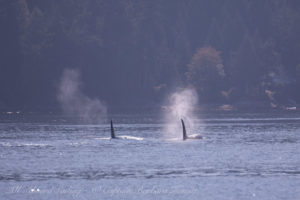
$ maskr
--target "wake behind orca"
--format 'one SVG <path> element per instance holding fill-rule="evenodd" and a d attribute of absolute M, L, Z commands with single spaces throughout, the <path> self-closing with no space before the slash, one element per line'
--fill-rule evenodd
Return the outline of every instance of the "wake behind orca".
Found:
<path fill-rule="evenodd" d="M 144 139 L 140 137 L 128 136 L 127 135 L 117 136 L 115 135 L 115 131 L 114 129 L 113 122 L 111 119 L 110 123 L 110 127 L 111 135 L 110 139 L 121 139 L 138 140 L 142 140 Z M 186 130 L 185 124 L 182 118 L 181 120 L 183 132 L 183 140 L 190 139 L 204 139 L 204 137 L 198 134 L 189 135 L 189 136 L 187 135 Z"/>
<path fill-rule="evenodd" d="M 182 126 L 183 130 L 183 140 L 190 139 L 204 139 L 203 136 L 196 134 L 191 135 L 187 136 L 185 125 L 183 119 L 181 119 Z"/>
<path fill-rule="evenodd" d="M 113 121 L 111 120 L 110 124 L 111 128 L 110 126 L 111 132 L 111 138 L 109 139 L 122 139 L 137 140 L 143 140 L 143 138 L 139 137 L 129 136 L 125 135 L 121 136 L 116 136 L 115 133 L 113 125 Z"/>

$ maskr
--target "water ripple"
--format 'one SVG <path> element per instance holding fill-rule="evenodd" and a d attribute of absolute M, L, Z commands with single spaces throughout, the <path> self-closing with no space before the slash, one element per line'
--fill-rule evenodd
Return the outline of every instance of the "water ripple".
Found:
<path fill-rule="evenodd" d="M 189 177 L 219 176 L 284 176 L 300 176 L 300 170 L 260 170 L 238 169 L 228 169 L 224 170 L 218 169 L 205 168 L 203 169 L 179 169 L 147 170 L 134 170 L 112 171 L 95 170 L 85 171 L 76 171 L 54 172 L 47 172 L 25 173 L 0 174 L 0 181 L 34 181 L 54 179 L 70 180 L 79 179 L 93 180 L 108 179 L 136 178 L 164 178 Z"/>

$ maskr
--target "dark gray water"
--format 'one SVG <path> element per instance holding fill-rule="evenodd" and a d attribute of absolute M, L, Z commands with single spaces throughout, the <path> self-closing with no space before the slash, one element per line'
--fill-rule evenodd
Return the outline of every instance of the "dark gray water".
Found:
<path fill-rule="evenodd" d="M 180 139 L 166 139 L 163 130 L 163 125 L 159 119 L 152 115 L 114 115 L 116 135 L 127 135 L 139 137 L 125 140 L 109 140 L 109 124 L 90 125 L 79 123 L 56 116 L 44 116 L 2 117 L 0 125 L 0 199 L 131 199 L 238 199 L 300 199 L 300 113 L 236 114 L 215 114 L 199 116 L 199 121 L 196 125 L 206 139 L 181 141 Z M 181 139 L 181 129 L 177 136 Z"/>

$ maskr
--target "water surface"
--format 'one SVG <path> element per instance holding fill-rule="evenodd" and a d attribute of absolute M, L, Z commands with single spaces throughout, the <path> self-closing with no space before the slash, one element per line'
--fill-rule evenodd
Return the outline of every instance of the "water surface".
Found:
<path fill-rule="evenodd" d="M 115 121 L 115 130 L 117 135 L 128 135 L 144 139 L 113 140 L 109 139 L 110 130 L 109 123 L 93 124 L 81 123 L 77 120 L 51 115 L 2 116 L 0 127 L 0 199 L 141 199 L 281 199 L 300 199 L 300 113 L 274 113 L 252 114 L 231 113 L 219 114 L 213 114 L 199 115 L 196 127 L 206 139 L 181 141 L 181 129 L 178 133 L 178 139 L 165 138 L 163 124 L 158 116 L 152 115 L 117 115 L 111 116 Z"/>

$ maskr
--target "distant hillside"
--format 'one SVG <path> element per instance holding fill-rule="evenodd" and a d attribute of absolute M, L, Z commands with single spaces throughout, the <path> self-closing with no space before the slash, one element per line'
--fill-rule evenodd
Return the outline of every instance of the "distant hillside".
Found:
<path fill-rule="evenodd" d="M 241 105 L 255 103 L 272 107 L 300 105 L 300 0 L 262 0 L 258 1 L 238 0 L 229 1 L 215 0 L 96 0 L 53 0 L 49 1 L 31 0 L 0 0 L 0 108 L 33 109 L 58 107 L 57 94 L 58 86 L 64 69 L 78 69 L 82 80 L 82 91 L 92 98 L 96 97 L 112 106 L 158 106 L 169 92 L 178 87 L 196 87 L 202 104 L 216 104 Z"/>

